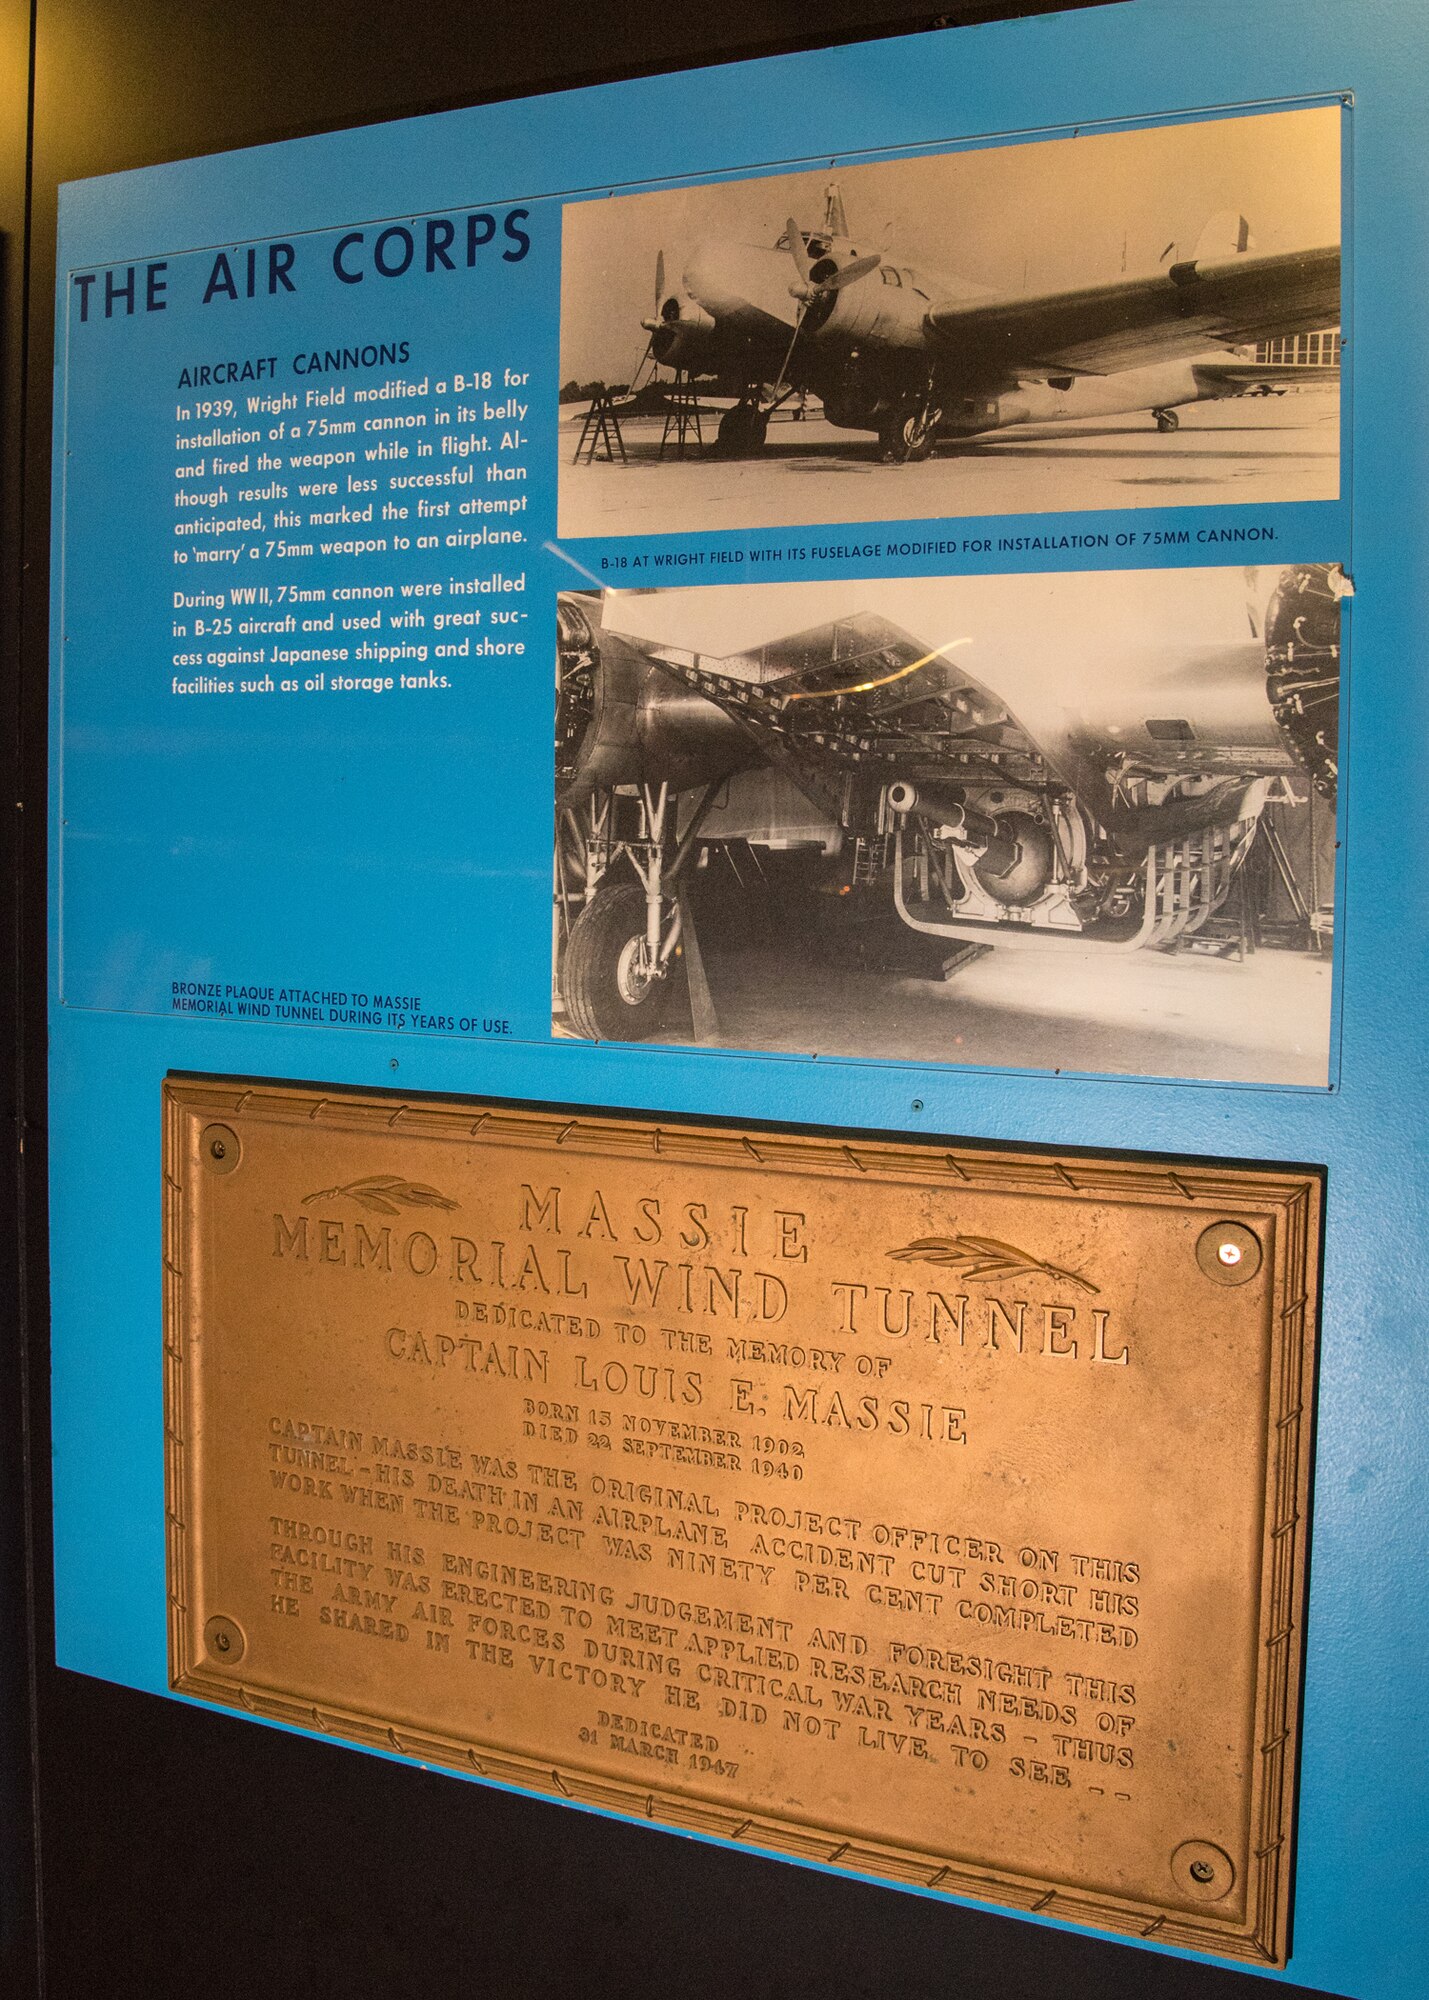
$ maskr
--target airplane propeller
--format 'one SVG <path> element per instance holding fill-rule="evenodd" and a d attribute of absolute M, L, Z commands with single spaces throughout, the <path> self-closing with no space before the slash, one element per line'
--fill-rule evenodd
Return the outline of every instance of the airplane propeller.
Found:
<path fill-rule="evenodd" d="M 652 333 L 661 330 L 664 323 L 661 317 L 661 310 L 665 289 L 665 261 L 663 247 L 657 253 L 655 269 L 655 283 L 653 313 L 650 318 L 642 320 L 641 325 Z"/>
<path fill-rule="evenodd" d="M 779 381 L 785 380 L 796 347 L 810 309 L 816 301 L 834 296 L 838 291 L 864 277 L 881 264 L 881 255 L 872 254 L 852 259 L 848 264 L 835 268 L 822 278 L 816 279 L 799 226 L 792 217 L 786 219 L 786 239 L 797 274 L 796 282 L 789 287 L 790 296 L 799 302 L 792 335 L 781 366 Z"/>
<path fill-rule="evenodd" d="M 810 281 L 811 268 L 802 234 L 795 220 L 791 217 L 786 219 L 785 231 L 787 243 L 797 271 L 801 285 L 806 287 Z"/>
<path fill-rule="evenodd" d="M 665 290 L 665 261 L 663 247 L 656 251 L 653 316 L 640 322 L 649 337 L 631 380 L 631 390 L 638 387 L 640 374 L 647 360 L 653 360 L 653 338 L 655 333 L 662 330 L 665 323 L 660 317 L 662 301 Z"/>
<path fill-rule="evenodd" d="M 786 237 L 798 276 L 796 284 L 790 286 L 790 295 L 799 300 L 806 306 L 818 297 L 833 294 L 870 273 L 881 264 L 881 256 L 875 253 L 856 258 L 815 281 L 801 231 L 792 217 L 786 221 Z"/>

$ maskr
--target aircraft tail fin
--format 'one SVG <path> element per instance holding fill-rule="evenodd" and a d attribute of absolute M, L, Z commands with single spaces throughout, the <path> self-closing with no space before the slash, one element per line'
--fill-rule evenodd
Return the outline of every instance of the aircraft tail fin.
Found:
<path fill-rule="evenodd" d="M 825 235 L 835 238 L 847 238 L 849 234 L 841 190 L 837 182 L 830 182 L 825 188 L 825 207 L 823 229 Z"/>
<path fill-rule="evenodd" d="M 1197 263 L 1219 262 L 1234 256 L 1247 254 L 1255 246 L 1249 223 L 1245 216 L 1233 210 L 1222 210 L 1213 215 L 1203 227 L 1192 254 Z"/>

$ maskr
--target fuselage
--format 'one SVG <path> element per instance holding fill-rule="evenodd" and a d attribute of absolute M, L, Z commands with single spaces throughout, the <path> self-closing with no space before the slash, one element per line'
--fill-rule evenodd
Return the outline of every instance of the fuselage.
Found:
<path fill-rule="evenodd" d="M 1201 401 L 1219 400 L 1247 393 L 1244 389 L 1221 380 L 1214 372 L 1214 362 L 1228 358 L 1224 350 L 1200 358 L 1165 362 L 1103 376 L 1082 375 L 1066 378 L 1021 380 L 1013 388 L 983 393 L 950 394 L 944 404 L 940 435 L 971 436 L 1016 425 L 1173 408 Z"/>

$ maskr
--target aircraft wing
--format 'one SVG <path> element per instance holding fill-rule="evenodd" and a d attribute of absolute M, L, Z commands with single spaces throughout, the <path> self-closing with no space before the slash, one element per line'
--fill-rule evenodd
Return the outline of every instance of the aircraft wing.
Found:
<path fill-rule="evenodd" d="M 937 346 L 988 374 L 1104 375 L 1135 367 L 1201 355 L 1209 345 L 1229 346 L 1333 327 L 1340 319 L 1340 250 L 1337 245 L 1265 256 L 1239 254 L 1219 260 L 1186 260 L 1156 274 L 1058 293 L 933 304 L 925 320 Z"/>
<path fill-rule="evenodd" d="M 1241 360 L 1198 357 L 1193 365 L 1196 375 L 1211 382 L 1245 390 L 1259 387 L 1283 389 L 1339 381 L 1341 372 L 1338 363 L 1260 363 Z"/>

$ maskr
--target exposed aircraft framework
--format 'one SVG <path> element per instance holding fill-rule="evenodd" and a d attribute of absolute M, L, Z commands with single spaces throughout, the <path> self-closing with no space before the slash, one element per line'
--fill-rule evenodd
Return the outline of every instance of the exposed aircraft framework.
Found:
<path fill-rule="evenodd" d="M 929 644 L 874 611 L 836 619 L 723 658 L 621 632 L 622 610 L 596 594 L 566 594 L 559 606 L 554 938 L 559 1001 L 577 1034 L 632 1041 L 654 1033 L 663 1013 L 684 922 L 683 886 L 702 849 L 731 845 L 819 854 L 834 885 L 893 911 L 910 930 L 957 942 L 1054 949 L 1068 942 L 1111 954 L 1168 944 L 1199 931 L 1224 904 L 1269 802 L 1336 793 L 1341 574 L 1330 565 L 1303 565 L 1278 571 L 1243 643 L 1208 645 L 1186 633 L 1180 673 L 1066 714 L 1033 734 L 1017 716 L 1015 686 L 985 684 L 958 663 L 963 641 Z"/>

